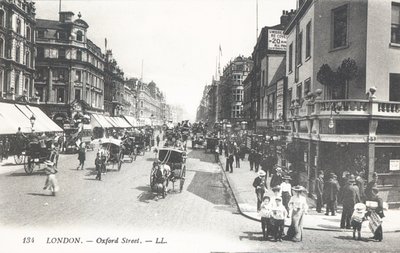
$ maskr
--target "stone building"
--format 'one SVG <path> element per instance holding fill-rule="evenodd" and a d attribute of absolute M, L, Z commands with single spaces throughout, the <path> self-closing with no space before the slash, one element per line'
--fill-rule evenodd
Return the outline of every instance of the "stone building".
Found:
<path fill-rule="evenodd" d="M 59 124 L 69 120 L 77 115 L 85 113 L 103 112 L 104 108 L 104 57 L 100 48 L 91 41 L 87 36 L 87 32 L 89 25 L 82 19 L 80 13 L 77 19 L 74 19 L 74 13 L 67 11 L 59 13 L 59 20 L 53 20 L 37 19 L 37 41 L 36 76 L 35 85 L 36 93 L 39 98 L 42 109 L 47 112 L 49 116 Z"/>
<path fill-rule="evenodd" d="M 333 172 L 340 176 L 347 171 L 352 173 L 365 172 L 370 181 L 373 171 L 381 175 L 380 184 L 398 185 L 400 174 L 400 112 L 400 1 L 379 1 L 368 0 L 360 1 L 321 1 L 305 0 L 297 2 L 298 8 L 295 16 L 286 29 L 287 43 L 286 72 L 291 105 L 289 118 L 292 126 L 292 163 L 299 176 L 299 181 L 312 191 L 314 179 L 318 171 Z"/>
<path fill-rule="evenodd" d="M 35 65 L 35 8 L 33 2 L 24 0 L 2 0 L 0 3 L 0 99 L 21 100 L 28 101 L 35 97 L 34 81 Z"/>
<path fill-rule="evenodd" d="M 253 62 L 251 58 L 247 58 L 242 56 L 238 56 L 226 66 L 223 70 L 223 74 L 220 78 L 220 82 L 218 88 L 218 94 L 217 109 L 218 107 L 217 117 L 220 121 L 222 120 L 226 120 L 233 124 L 239 123 L 243 121 L 244 117 L 243 110 L 243 105 L 244 91 L 243 82 L 251 70 L 253 66 Z"/>
<path fill-rule="evenodd" d="M 105 112 L 111 116 L 117 116 L 122 115 L 129 105 L 124 102 L 125 85 L 124 74 L 120 67 L 118 66 L 117 62 L 113 57 L 112 50 L 107 50 L 105 56 L 104 79 L 104 108 Z"/>

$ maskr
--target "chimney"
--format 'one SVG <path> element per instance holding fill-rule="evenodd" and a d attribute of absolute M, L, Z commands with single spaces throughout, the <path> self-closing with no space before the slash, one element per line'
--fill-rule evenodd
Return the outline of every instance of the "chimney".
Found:
<path fill-rule="evenodd" d="M 73 16 L 74 18 L 74 13 L 69 11 L 64 11 L 66 12 L 59 12 L 59 21 L 63 23 L 65 23 L 72 22 Z"/>
<path fill-rule="evenodd" d="M 280 18 L 280 24 L 284 26 L 285 28 L 287 25 L 290 21 L 290 16 L 288 15 L 288 11 L 283 10 L 282 13 L 281 17 Z"/>

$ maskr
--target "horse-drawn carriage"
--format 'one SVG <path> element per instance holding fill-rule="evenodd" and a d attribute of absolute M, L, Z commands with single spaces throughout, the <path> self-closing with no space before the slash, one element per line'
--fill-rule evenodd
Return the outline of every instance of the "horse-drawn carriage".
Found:
<path fill-rule="evenodd" d="M 164 197 L 166 193 L 169 182 L 172 182 L 174 191 L 175 183 L 177 181 L 179 181 L 179 190 L 181 193 L 185 181 L 186 171 L 186 153 L 185 151 L 169 148 L 160 148 L 158 151 L 158 159 L 153 165 L 150 175 L 150 185 L 152 190 L 160 194 Z"/>
<path fill-rule="evenodd" d="M 24 169 L 26 173 L 30 174 L 34 173 L 33 172 L 36 165 L 40 170 L 40 165 L 45 163 L 45 161 L 49 160 L 55 163 L 57 167 L 58 156 L 58 152 L 55 146 L 52 145 L 54 140 L 50 138 L 45 138 L 47 139 L 41 138 L 43 139 L 30 139 L 26 147 L 24 154 Z"/>
<path fill-rule="evenodd" d="M 131 164 L 135 159 L 136 161 L 137 153 L 137 148 L 135 142 L 135 138 L 133 137 L 126 137 L 126 138 L 122 140 L 123 149 L 123 153 L 122 157 L 123 161 L 126 155 L 130 160 Z"/>
<path fill-rule="evenodd" d="M 121 140 L 112 138 L 103 138 L 101 139 L 97 139 L 93 141 L 92 142 L 93 145 L 99 144 L 100 146 L 99 152 L 101 156 L 101 161 L 105 164 L 100 165 L 105 168 L 106 172 L 108 170 L 109 165 L 113 169 L 114 169 L 116 165 L 118 172 L 121 168 L 123 160 L 124 150 Z"/>

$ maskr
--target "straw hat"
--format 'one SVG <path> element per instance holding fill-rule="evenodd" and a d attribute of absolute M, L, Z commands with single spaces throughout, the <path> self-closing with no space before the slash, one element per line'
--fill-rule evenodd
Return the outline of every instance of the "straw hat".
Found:
<path fill-rule="evenodd" d="M 359 203 L 355 204 L 354 208 L 357 213 L 365 213 L 366 211 L 366 205 L 362 203 Z"/>
<path fill-rule="evenodd" d="M 302 186 L 298 185 L 293 187 L 292 188 L 293 191 L 302 192 L 306 192 L 307 190 Z"/>
<path fill-rule="evenodd" d="M 278 196 L 279 197 L 275 197 L 275 201 L 276 200 L 282 201 L 282 197 Z"/>
<path fill-rule="evenodd" d="M 266 174 L 267 173 L 263 170 L 259 170 L 258 173 L 259 176 L 265 176 Z"/>

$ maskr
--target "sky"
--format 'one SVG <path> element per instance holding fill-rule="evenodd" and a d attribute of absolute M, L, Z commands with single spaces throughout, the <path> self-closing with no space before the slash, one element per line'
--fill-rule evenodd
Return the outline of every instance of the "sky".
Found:
<path fill-rule="evenodd" d="M 62 11 L 71 11 L 75 13 L 75 19 L 80 11 L 83 19 L 89 24 L 88 37 L 104 51 L 105 38 L 107 38 L 107 48 L 112 49 L 114 57 L 124 72 L 126 77 L 141 77 L 143 61 L 143 80 L 147 82 L 154 81 L 165 94 L 169 104 L 180 104 L 189 114 L 192 121 L 195 117 L 196 110 L 200 102 L 204 86 L 210 84 L 216 72 L 217 61 L 220 44 L 222 52 L 220 59 L 221 73 L 224 66 L 231 60 L 240 55 L 251 56 L 256 40 L 256 0 L 61 0 Z M 279 23 L 282 10 L 296 9 L 296 0 L 258 0 L 258 32 L 262 27 L 275 25 Z M 59 0 L 35 0 L 36 6 L 36 18 L 58 20 Z"/>

